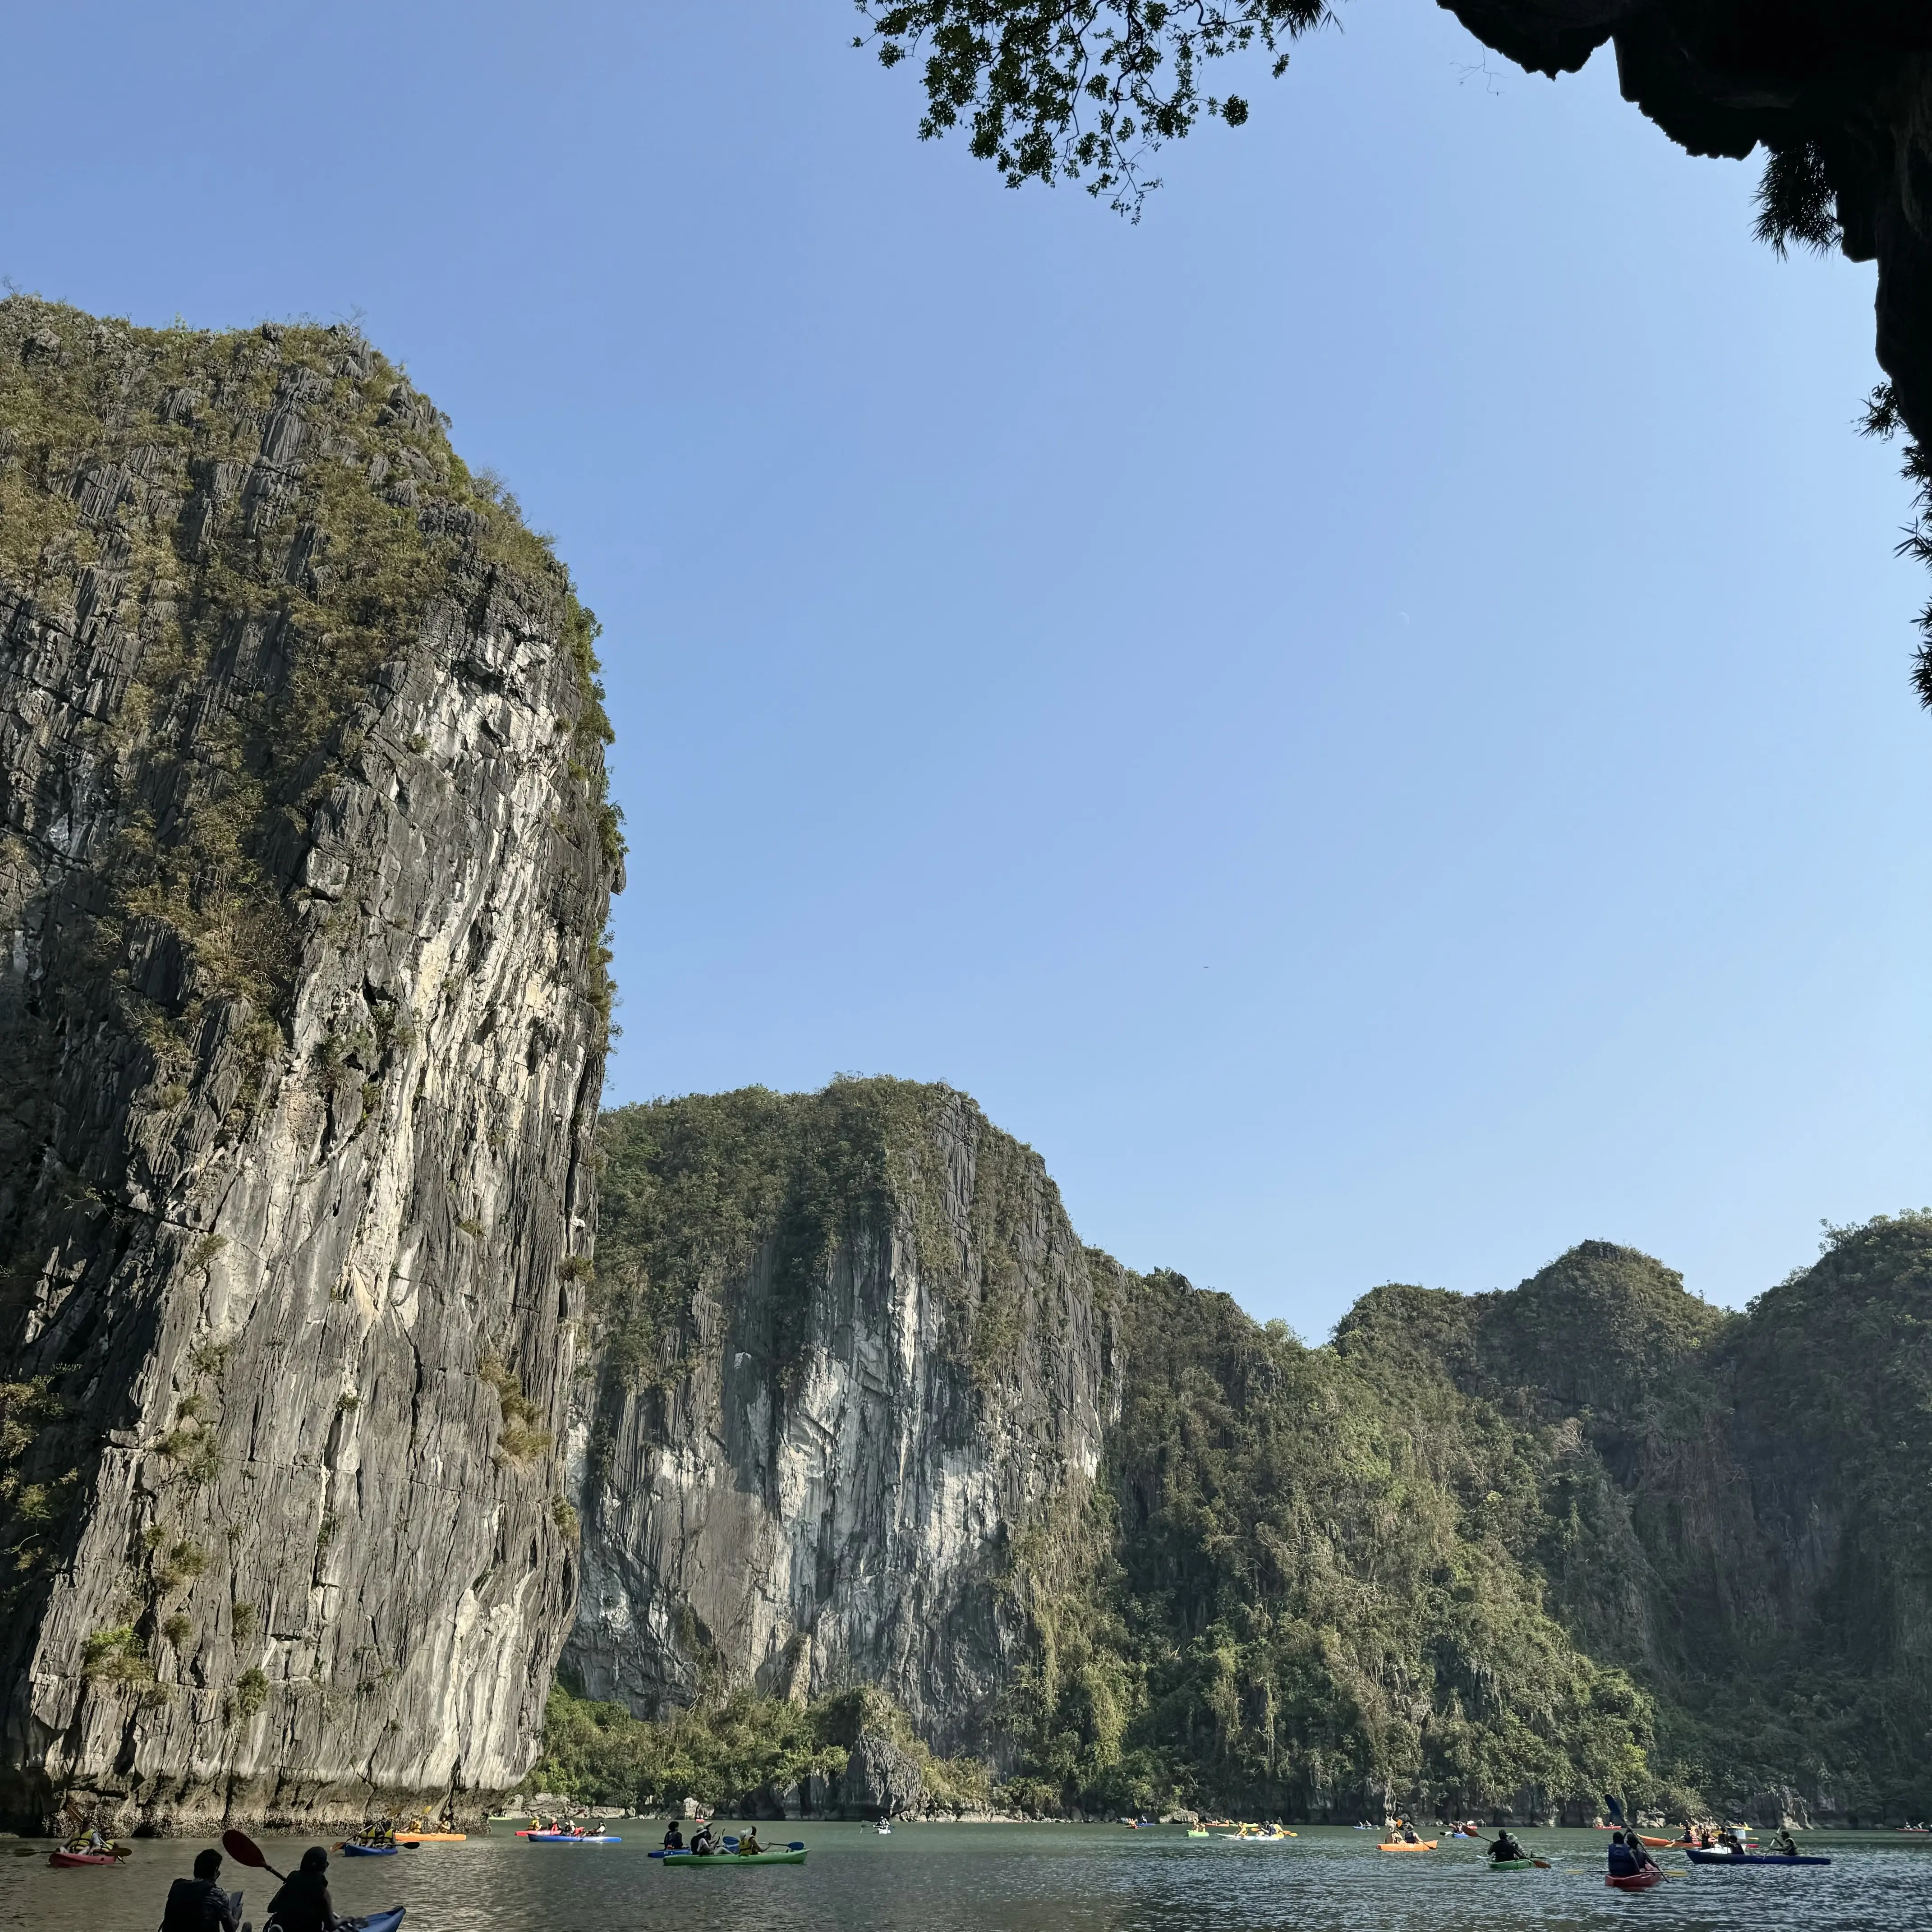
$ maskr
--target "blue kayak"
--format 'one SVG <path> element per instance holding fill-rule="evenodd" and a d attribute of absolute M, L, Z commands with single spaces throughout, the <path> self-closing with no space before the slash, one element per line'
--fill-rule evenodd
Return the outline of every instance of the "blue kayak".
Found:
<path fill-rule="evenodd" d="M 368 1845 L 346 1841 L 342 1848 L 344 1856 L 383 1856 L 396 1855 L 398 1847 L 394 1845 Z"/>
<path fill-rule="evenodd" d="M 397 1932 L 404 1916 L 405 1907 L 398 1906 L 358 1918 L 338 1920 L 338 1928 L 348 1928 L 350 1932 Z"/>
<path fill-rule="evenodd" d="M 1770 1854 L 1737 1853 L 1703 1849 L 1685 1848 L 1687 1856 L 1693 1863 L 1704 1865 L 1787 1865 L 1827 1866 L 1832 1862 L 1828 1857 Z"/>

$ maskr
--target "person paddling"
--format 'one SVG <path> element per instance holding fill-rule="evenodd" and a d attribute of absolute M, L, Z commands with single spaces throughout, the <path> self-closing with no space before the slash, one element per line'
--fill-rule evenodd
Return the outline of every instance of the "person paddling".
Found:
<path fill-rule="evenodd" d="M 297 1872 L 285 1880 L 268 1906 L 269 1918 L 278 1922 L 284 1932 L 334 1932 L 338 1922 L 327 1880 L 328 1856 L 326 1849 L 314 1846 L 304 1852 Z"/>
<path fill-rule="evenodd" d="M 223 1858 L 220 1852 L 210 1848 L 199 1853 L 194 1862 L 194 1877 L 173 1880 L 165 1905 L 160 1932 L 238 1932 L 232 1900 L 218 1884 Z"/>
<path fill-rule="evenodd" d="M 754 1825 L 748 1825 L 737 1847 L 739 1856 L 742 1857 L 760 1856 L 764 1850 L 758 1840 Z"/>
<path fill-rule="evenodd" d="M 690 1849 L 694 1855 L 702 1857 L 712 1856 L 716 1849 L 710 1822 L 707 1820 L 701 1822 L 692 1839 Z"/>
<path fill-rule="evenodd" d="M 664 1837 L 663 1846 L 666 1851 L 682 1850 L 684 1847 L 684 1842 L 679 1822 L 673 1818 Z"/>
<path fill-rule="evenodd" d="M 1496 1863 L 1524 1861 L 1528 1856 L 1507 1827 L 1499 1827 L 1497 1838 L 1488 1846 L 1488 1854 Z"/>
<path fill-rule="evenodd" d="M 1781 1826 L 1773 1840 L 1772 1850 L 1777 1855 L 1789 1857 L 1799 1856 L 1798 1849 L 1787 1826 Z"/>

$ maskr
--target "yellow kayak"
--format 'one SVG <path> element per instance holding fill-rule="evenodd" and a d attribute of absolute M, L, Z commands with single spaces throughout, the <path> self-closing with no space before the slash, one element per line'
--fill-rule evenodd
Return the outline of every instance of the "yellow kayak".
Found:
<path fill-rule="evenodd" d="M 461 1832 L 402 1832 L 394 1834 L 394 1843 L 402 1844 L 466 1841 L 467 1834 Z"/>
<path fill-rule="evenodd" d="M 1399 1841 L 1379 1844 L 1377 1848 L 1379 1851 L 1393 1852 L 1407 1852 L 1429 1851 L 1437 1848 L 1437 1840 L 1411 1843 Z"/>

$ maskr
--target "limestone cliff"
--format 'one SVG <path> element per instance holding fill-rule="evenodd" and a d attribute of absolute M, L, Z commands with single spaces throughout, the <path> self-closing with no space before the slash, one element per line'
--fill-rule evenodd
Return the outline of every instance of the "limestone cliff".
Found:
<path fill-rule="evenodd" d="M 372 1798 L 502 1788 L 525 1770 L 573 1599 L 573 1532 L 556 1452 L 571 1376 L 574 1280 L 595 1234 L 590 1167 L 608 1009 L 601 935 L 620 850 L 604 792 L 592 620 L 512 504 L 454 458 L 436 410 L 351 329 L 148 332 L 19 297 L 0 304 L 0 1060 L 8 1075 L 0 1141 L 0 1525 L 5 1598 L 0 1624 L 0 1808 L 16 1824 L 74 1806 L 133 1826 L 359 1816 Z"/>
<path fill-rule="evenodd" d="M 1112 1345 L 1088 1262 L 1038 1156 L 990 1126 L 970 1100 L 947 1089 L 846 1081 L 814 1096 L 748 1092 L 622 1110 L 607 1123 L 607 1237 L 598 1258 L 602 1370 L 584 1389 L 574 1438 L 585 1471 L 582 1604 L 564 1670 L 586 1691 L 652 1715 L 734 1683 L 810 1696 L 860 1683 L 886 1690 L 940 1750 L 970 1748 L 1011 1761 L 998 1707 L 1031 1654 L 1025 1597 L 1030 1563 L 1088 1493 L 1112 1396 Z"/>

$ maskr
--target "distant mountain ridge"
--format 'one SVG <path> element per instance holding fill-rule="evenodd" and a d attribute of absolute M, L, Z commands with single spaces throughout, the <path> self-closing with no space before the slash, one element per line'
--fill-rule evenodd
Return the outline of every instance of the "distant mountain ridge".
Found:
<path fill-rule="evenodd" d="M 1348 1820 L 1384 1804 L 1552 1817 L 1593 1815 L 1609 1791 L 1644 1806 L 1867 1820 L 1928 1808 L 1924 1502 L 1932 1466 L 1922 1323 L 1932 1316 L 1932 1221 L 1910 1216 L 1836 1234 L 1822 1260 L 1735 1316 L 1700 1302 L 1669 1269 L 1630 1249 L 1586 1241 L 1510 1292 L 1472 1297 L 1396 1285 L 1366 1294 L 1320 1349 L 1171 1274 L 1137 1274 L 1076 1241 L 1042 1166 L 952 1089 L 884 1080 L 842 1082 L 814 1096 L 746 1090 L 607 1115 L 598 1289 L 602 1368 L 575 1429 L 585 1469 L 584 1599 L 565 1660 L 566 1682 L 655 1717 L 740 1688 L 817 1697 L 862 1682 L 896 1699 L 934 1748 L 983 1754 L 1012 1805 L 1088 1811 L 1188 1802 Z M 704 1526 L 748 1507 L 760 1528 L 734 1541 Z"/>

